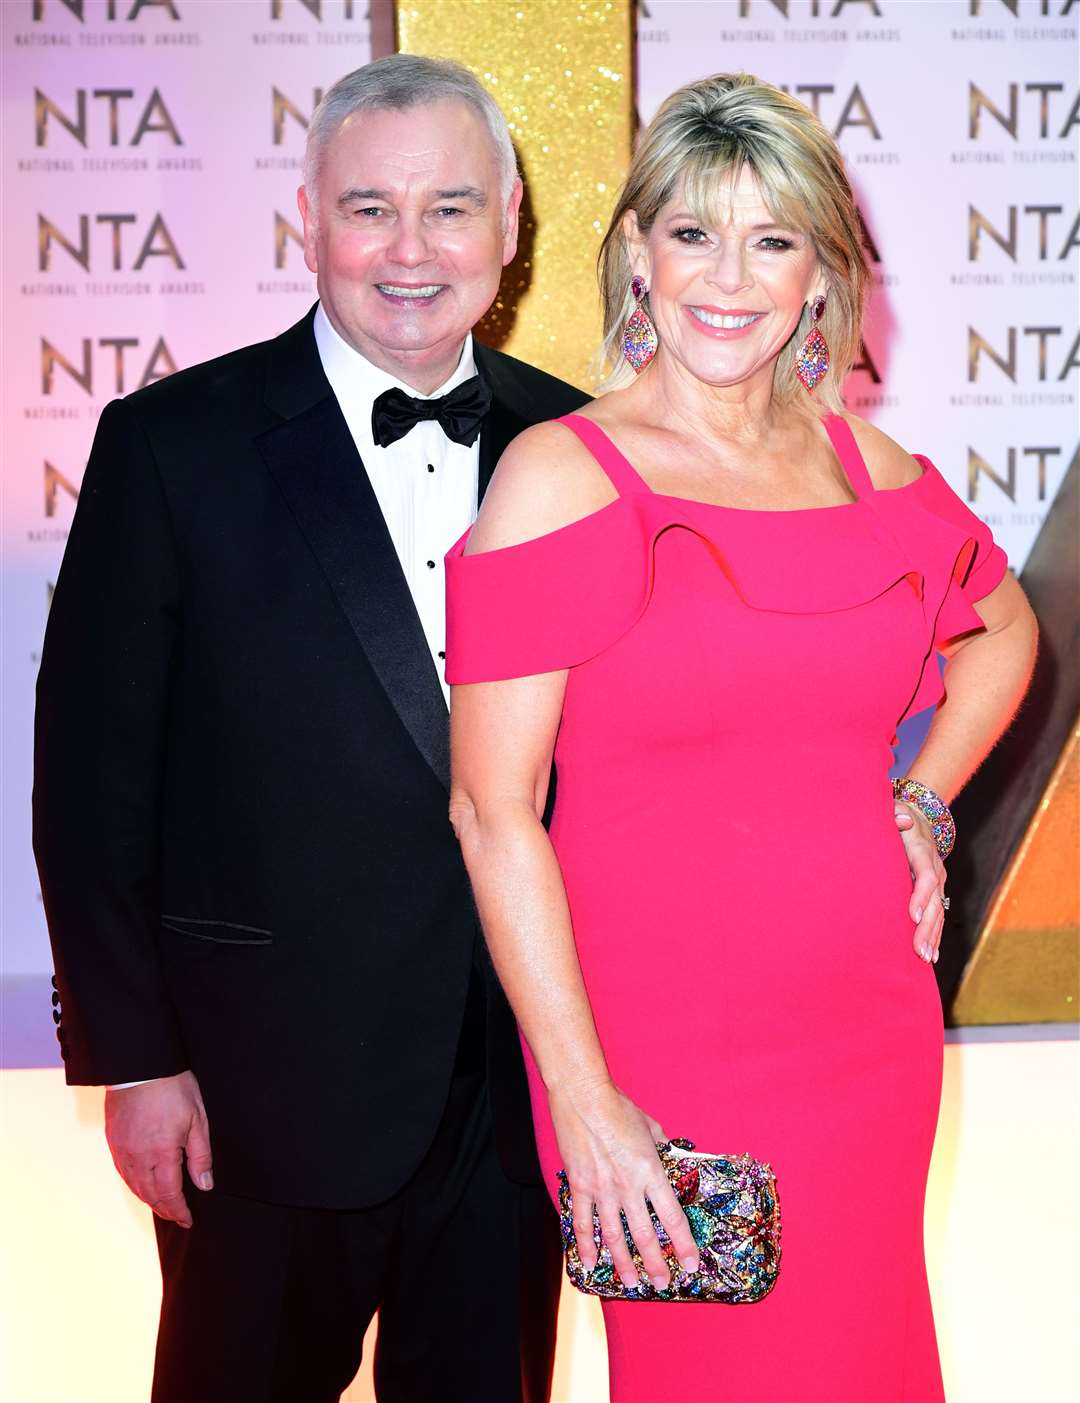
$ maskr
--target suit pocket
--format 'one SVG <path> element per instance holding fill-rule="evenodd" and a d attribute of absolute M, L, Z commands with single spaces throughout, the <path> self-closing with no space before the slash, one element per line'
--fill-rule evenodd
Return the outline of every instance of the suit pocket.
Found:
<path fill-rule="evenodd" d="M 233 922 L 168 915 L 161 915 L 160 920 L 162 928 L 174 933 L 217 944 L 249 946 L 256 945 L 268 945 L 273 943 L 273 933 L 266 929 Z"/>

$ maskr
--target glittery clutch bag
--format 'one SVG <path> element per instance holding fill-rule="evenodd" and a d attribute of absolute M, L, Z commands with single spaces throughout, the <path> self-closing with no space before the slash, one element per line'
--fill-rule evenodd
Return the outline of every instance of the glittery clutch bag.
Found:
<path fill-rule="evenodd" d="M 587 1272 L 582 1265 L 573 1229 L 572 1199 L 565 1171 L 559 1170 L 559 1209 L 568 1277 L 581 1292 L 611 1299 L 653 1301 L 695 1301 L 739 1304 L 756 1302 L 769 1293 L 775 1283 L 780 1263 L 781 1216 L 775 1178 L 770 1166 L 745 1154 L 737 1156 L 712 1155 L 695 1152 L 692 1141 L 677 1139 L 657 1145 L 663 1167 L 688 1220 L 700 1258 L 699 1271 L 692 1273 L 682 1270 L 668 1236 L 649 1205 L 653 1224 L 672 1273 L 670 1286 L 660 1291 L 651 1284 L 624 1219 L 622 1229 L 640 1279 L 637 1288 L 626 1287 L 615 1269 L 608 1249 L 603 1243 L 598 1215 L 593 1211 L 593 1237 L 600 1254 L 593 1272 Z"/>

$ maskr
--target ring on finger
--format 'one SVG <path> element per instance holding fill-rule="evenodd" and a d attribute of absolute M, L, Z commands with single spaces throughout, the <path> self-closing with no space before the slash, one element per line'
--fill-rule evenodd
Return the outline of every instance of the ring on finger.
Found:
<path fill-rule="evenodd" d="M 950 897 L 939 893 L 939 899 L 944 911 L 948 911 L 950 909 L 951 901 Z"/>

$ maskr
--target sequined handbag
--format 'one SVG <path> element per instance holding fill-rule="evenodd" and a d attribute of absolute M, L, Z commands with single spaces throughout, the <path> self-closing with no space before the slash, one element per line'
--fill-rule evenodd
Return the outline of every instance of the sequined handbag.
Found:
<path fill-rule="evenodd" d="M 657 1144 L 658 1155 L 688 1222 L 699 1253 L 699 1271 L 691 1273 L 682 1269 L 667 1234 L 649 1204 L 652 1221 L 672 1275 L 670 1287 L 658 1290 L 649 1279 L 624 1217 L 622 1229 L 640 1279 L 638 1287 L 627 1288 L 615 1269 L 594 1209 L 593 1236 L 599 1255 L 592 1273 L 583 1268 L 574 1234 L 572 1199 L 566 1172 L 559 1170 L 559 1207 L 567 1275 L 579 1291 L 609 1299 L 652 1301 L 695 1301 L 740 1304 L 757 1302 L 770 1292 L 778 1276 L 781 1253 L 781 1217 L 775 1177 L 770 1166 L 745 1154 L 737 1156 L 712 1155 L 696 1152 L 692 1141 L 677 1139 Z"/>

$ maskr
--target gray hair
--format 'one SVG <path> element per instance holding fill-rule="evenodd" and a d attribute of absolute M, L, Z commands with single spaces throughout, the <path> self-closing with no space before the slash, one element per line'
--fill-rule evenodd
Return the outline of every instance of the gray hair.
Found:
<path fill-rule="evenodd" d="M 491 138 L 499 174 L 500 203 L 505 211 L 518 172 L 516 156 L 505 117 L 486 89 L 464 65 L 452 60 L 400 53 L 379 59 L 351 72 L 333 85 L 318 104 L 309 123 L 304 162 L 304 181 L 309 202 L 317 211 L 317 189 L 327 146 L 344 121 L 354 112 L 362 110 L 401 110 L 448 101 L 459 101 L 469 105 L 484 122 Z"/>

